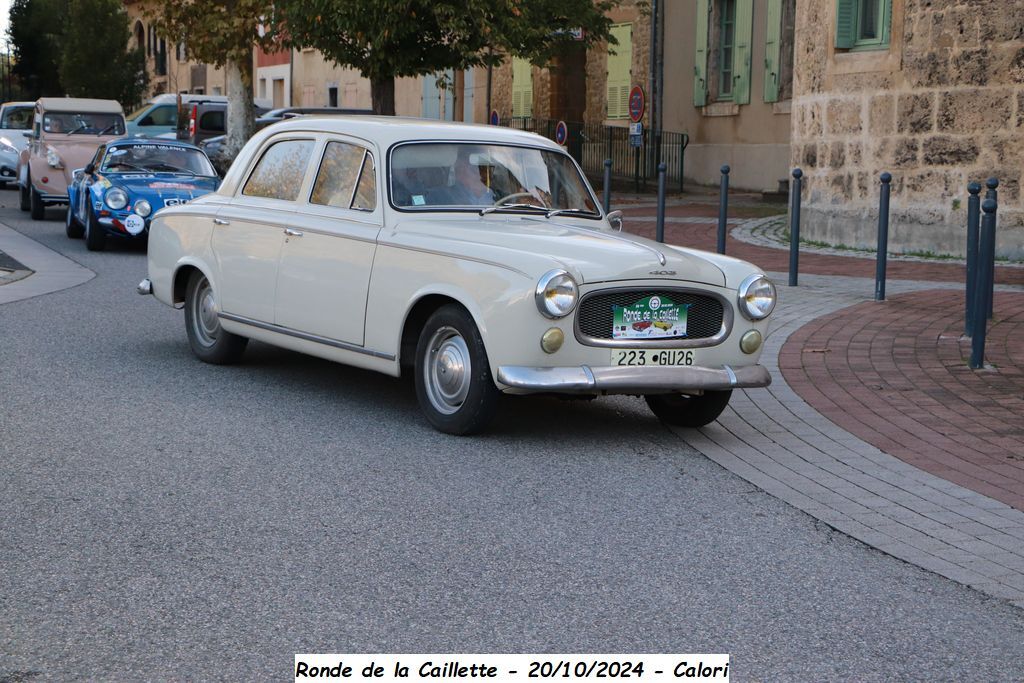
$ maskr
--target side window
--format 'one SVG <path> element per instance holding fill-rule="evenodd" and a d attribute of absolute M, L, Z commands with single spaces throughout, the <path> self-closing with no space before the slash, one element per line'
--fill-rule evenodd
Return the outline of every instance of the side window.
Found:
<path fill-rule="evenodd" d="M 175 126 L 177 119 L 175 105 L 167 105 L 154 108 L 147 116 L 151 120 L 145 125 L 164 126 Z"/>
<path fill-rule="evenodd" d="M 16 109 L 12 107 L 4 110 L 3 120 L 0 127 L 7 129 L 28 130 L 32 128 L 33 109 L 21 107 Z"/>
<path fill-rule="evenodd" d="M 376 205 L 376 197 L 372 155 L 361 147 L 343 142 L 329 142 L 326 147 L 318 174 L 310 199 L 310 203 L 336 207 L 372 211 Z"/>
<path fill-rule="evenodd" d="M 243 190 L 242 195 L 293 201 L 297 198 L 314 145 L 313 140 L 287 140 L 274 144 L 266 150 L 251 174 Z"/>

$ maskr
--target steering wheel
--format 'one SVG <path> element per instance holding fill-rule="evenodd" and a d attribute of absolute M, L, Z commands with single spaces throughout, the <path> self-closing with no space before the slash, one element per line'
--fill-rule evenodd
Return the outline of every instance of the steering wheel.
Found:
<path fill-rule="evenodd" d="M 519 192 L 517 193 L 509 194 L 497 200 L 494 204 L 496 206 L 502 206 L 513 203 L 519 203 L 518 200 L 524 200 L 528 199 L 533 201 L 523 203 L 531 203 L 537 206 L 542 206 L 534 195 L 528 192 Z"/>

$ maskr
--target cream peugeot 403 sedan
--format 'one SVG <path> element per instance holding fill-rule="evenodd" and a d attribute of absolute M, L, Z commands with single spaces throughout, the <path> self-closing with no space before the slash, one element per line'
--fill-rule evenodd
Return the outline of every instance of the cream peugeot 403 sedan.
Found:
<path fill-rule="evenodd" d="M 642 395 L 656 416 L 675 425 L 700 426 L 715 420 L 724 409 L 734 388 L 768 386 L 771 376 L 757 361 L 777 295 L 774 286 L 757 267 L 736 259 L 659 243 L 622 233 L 618 214 L 605 215 L 580 168 L 560 147 L 540 136 L 504 128 L 373 117 L 300 118 L 267 127 L 248 142 L 215 193 L 163 210 L 154 218 L 149 236 L 148 276 L 137 289 L 184 310 L 187 339 L 196 356 L 210 364 L 236 362 L 249 338 L 394 376 L 414 372 L 417 397 L 429 423 L 441 431 L 463 435 L 484 429 L 502 394 Z"/>

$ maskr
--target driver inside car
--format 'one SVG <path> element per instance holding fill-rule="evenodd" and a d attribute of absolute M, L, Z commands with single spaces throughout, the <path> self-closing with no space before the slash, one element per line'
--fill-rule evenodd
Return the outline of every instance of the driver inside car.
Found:
<path fill-rule="evenodd" d="M 454 183 L 449 189 L 450 203 L 455 205 L 488 206 L 493 205 L 497 198 L 493 190 L 482 181 L 479 167 L 471 163 L 470 152 L 466 149 L 460 149 L 454 167 Z"/>

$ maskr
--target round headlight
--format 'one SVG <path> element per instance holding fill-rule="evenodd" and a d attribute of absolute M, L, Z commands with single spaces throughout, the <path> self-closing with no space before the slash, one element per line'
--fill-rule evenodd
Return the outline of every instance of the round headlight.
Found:
<path fill-rule="evenodd" d="M 144 218 L 148 216 L 152 212 L 152 208 L 149 202 L 144 199 L 140 199 L 135 203 L 134 208 L 135 213 Z"/>
<path fill-rule="evenodd" d="M 565 271 L 556 269 L 545 273 L 539 280 L 535 293 L 536 305 L 541 314 L 549 318 L 561 318 L 570 314 L 575 307 L 578 296 L 578 288 L 574 279 Z"/>
<path fill-rule="evenodd" d="M 126 193 L 119 188 L 112 188 L 105 193 L 105 203 L 111 208 L 117 210 L 123 209 L 128 203 L 128 198 Z"/>
<path fill-rule="evenodd" d="M 754 321 L 763 319 L 770 315 L 776 305 L 777 295 L 774 284 L 766 277 L 760 274 L 753 274 L 744 279 L 738 290 L 738 306 L 742 314 L 747 318 Z"/>
<path fill-rule="evenodd" d="M 59 155 L 56 150 L 51 147 L 47 149 L 46 157 L 48 165 L 55 168 L 59 168 L 61 165 L 61 160 Z"/>

